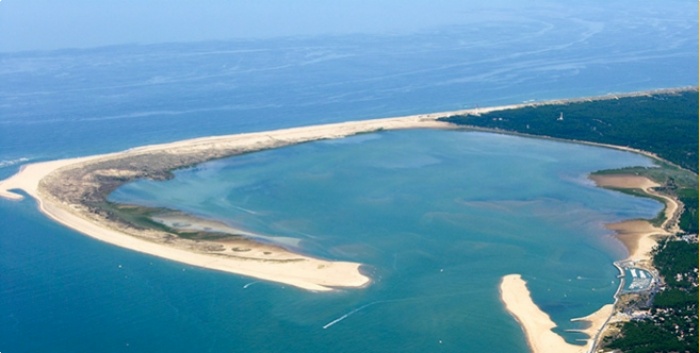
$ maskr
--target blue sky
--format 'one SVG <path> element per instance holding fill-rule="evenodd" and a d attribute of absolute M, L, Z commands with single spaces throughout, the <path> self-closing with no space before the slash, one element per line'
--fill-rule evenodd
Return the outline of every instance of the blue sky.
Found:
<path fill-rule="evenodd" d="M 513 0 L 494 0 L 474 2 L 455 0 L 406 1 L 396 0 L 365 1 L 359 0 L 336 0 L 332 1 L 310 0 L 254 0 L 234 1 L 212 0 L 207 1 L 157 0 L 0 0 L 0 51 L 10 51 L 102 46 L 114 44 L 176 42 L 288 36 L 360 33 L 409 33 L 449 25 L 469 23 L 469 17 L 487 7 L 514 8 Z"/>

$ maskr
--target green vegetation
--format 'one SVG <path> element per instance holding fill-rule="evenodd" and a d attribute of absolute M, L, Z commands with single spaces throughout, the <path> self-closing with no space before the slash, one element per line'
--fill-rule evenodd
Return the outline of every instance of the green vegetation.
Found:
<path fill-rule="evenodd" d="M 623 352 L 648 353 L 657 352 L 698 352 L 698 279 L 697 275 L 698 253 L 698 244 L 681 240 L 676 240 L 668 242 L 654 252 L 654 261 L 665 281 L 668 287 L 655 296 L 650 311 L 653 315 L 645 318 L 624 323 L 618 336 L 605 338 L 604 343 L 606 347 L 619 350 Z"/>
<path fill-rule="evenodd" d="M 645 176 L 661 185 L 665 185 L 672 189 L 684 188 L 691 189 L 698 189 L 698 177 L 696 174 L 683 169 L 680 169 L 670 164 L 660 161 L 656 161 L 657 167 L 631 167 L 616 169 L 597 171 L 592 174 L 597 175 L 609 175 L 620 174 Z"/>
<path fill-rule="evenodd" d="M 439 119 L 456 124 L 538 136 L 625 146 L 651 152 L 673 163 L 658 160 L 655 168 L 637 167 L 600 171 L 595 174 L 630 174 L 644 176 L 662 185 L 658 191 L 677 197 L 686 206 L 680 220 L 680 227 L 685 233 L 696 234 L 698 230 L 698 90 L 685 90 L 680 92 L 576 102 L 564 104 L 541 105 L 493 112 L 480 115 L 460 115 Z M 619 190 L 636 195 L 650 197 L 631 190 Z M 651 222 L 657 225 L 662 221 L 658 217 Z"/>
<path fill-rule="evenodd" d="M 664 205 L 663 209 L 660 210 L 654 218 L 646 220 L 656 227 L 662 226 L 666 219 L 665 213 L 666 211 L 666 200 L 660 197 L 653 195 L 648 194 L 648 193 L 641 189 L 635 188 L 624 188 L 606 187 L 606 189 L 612 190 L 626 194 L 639 197 L 647 198 L 655 200 Z M 596 175 L 597 173 L 591 173 Z"/>
<path fill-rule="evenodd" d="M 677 93 L 630 97 L 551 105 L 542 105 L 509 110 L 496 111 L 478 116 L 470 115 L 453 116 L 442 119 L 457 124 L 519 132 L 527 134 L 626 146 L 655 153 L 660 157 L 687 169 L 698 172 L 698 92 L 693 90 Z"/>
<path fill-rule="evenodd" d="M 624 146 L 651 152 L 665 160 L 656 160 L 657 168 L 637 167 L 600 171 L 595 174 L 619 174 L 644 176 L 660 184 L 657 191 L 677 198 L 685 206 L 679 220 L 679 226 L 684 234 L 669 239 L 658 246 L 653 255 L 654 265 L 666 284 L 653 298 L 648 313 L 621 325 L 619 334 L 603 338 L 602 346 L 621 352 L 698 352 L 698 240 L 698 90 L 688 90 L 680 92 L 560 104 L 544 105 L 492 112 L 478 116 L 466 115 L 448 117 L 440 120 L 462 125 L 530 135 Z M 637 190 L 619 190 L 642 197 L 651 197 Z M 651 222 L 660 224 L 663 220 L 658 217 Z"/>
<path fill-rule="evenodd" d="M 693 189 L 686 188 L 678 190 L 677 195 L 680 202 L 685 206 L 685 210 L 681 216 L 679 225 L 681 229 L 690 234 L 698 234 L 698 221 L 699 217 L 698 212 L 698 188 Z"/>
<path fill-rule="evenodd" d="M 632 167 L 617 169 L 597 171 L 591 174 L 596 175 L 608 175 L 619 174 L 644 176 L 656 182 L 662 186 L 656 189 L 660 192 L 671 195 L 675 195 L 684 206 L 684 212 L 681 214 L 679 226 L 685 233 L 692 234 L 698 234 L 698 176 L 688 171 L 674 166 L 670 164 L 659 161 L 656 167 Z M 664 204 L 664 199 L 647 194 L 639 189 L 623 189 L 609 188 L 614 190 L 636 196 L 654 199 Z M 649 220 L 654 226 L 660 226 L 665 220 L 664 209 L 653 219 Z"/>
<path fill-rule="evenodd" d="M 108 212 L 109 217 L 121 219 L 137 229 L 153 229 L 169 233 L 175 232 L 176 230 L 161 223 L 154 221 L 152 217 L 163 212 L 167 209 L 159 208 L 154 208 L 136 205 L 114 203 L 112 202 L 105 202 L 102 208 Z"/>
<path fill-rule="evenodd" d="M 152 229 L 175 235 L 180 238 L 198 241 L 209 241 L 224 240 L 240 238 L 242 236 L 214 231 L 200 231 L 190 230 L 186 231 L 171 227 L 159 222 L 154 221 L 153 217 L 158 215 L 178 213 L 180 212 L 161 207 L 157 208 L 136 205 L 122 204 L 106 202 L 103 208 L 108 213 L 110 217 L 115 217 L 138 229 Z"/>
<path fill-rule="evenodd" d="M 696 243 L 690 243 L 683 241 L 669 241 L 659 250 L 654 254 L 654 262 L 658 267 L 660 275 L 665 278 L 667 285 L 672 288 L 690 289 L 693 284 L 697 285 L 697 276 L 695 271 L 698 267 L 698 247 Z"/>

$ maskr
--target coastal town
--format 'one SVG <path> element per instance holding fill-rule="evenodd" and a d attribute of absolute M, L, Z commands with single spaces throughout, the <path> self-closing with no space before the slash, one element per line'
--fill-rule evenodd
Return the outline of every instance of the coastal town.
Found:
<path fill-rule="evenodd" d="M 633 220 L 606 225 L 628 249 L 629 257 L 615 263 L 619 271 L 620 284 L 615 297 L 615 308 L 596 334 L 586 352 L 626 352 L 697 351 L 698 343 L 698 191 L 697 126 L 698 89 L 691 87 L 681 89 L 618 97 L 608 100 L 587 100 L 577 105 L 535 106 L 517 110 L 500 111 L 479 115 L 457 115 L 444 120 L 491 131 L 522 134 L 526 136 L 572 140 L 642 153 L 657 161 L 656 168 L 627 168 L 593 173 L 590 178 L 599 186 L 636 196 L 652 198 L 665 204 L 664 208 L 654 220 Z M 662 131 L 678 131 L 678 127 L 691 123 L 693 127 L 679 134 L 666 134 Z"/>

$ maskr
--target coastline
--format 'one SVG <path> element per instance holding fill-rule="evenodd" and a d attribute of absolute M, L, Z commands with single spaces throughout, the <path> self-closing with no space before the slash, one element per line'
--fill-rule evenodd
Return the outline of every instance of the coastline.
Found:
<path fill-rule="evenodd" d="M 571 320 L 575 321 L 587 321 L 591 324 L 585 329 L 577 331 L 584 333 L 589 337 L 584 347 L 566 343 L 562 337 L 551 331 L 557 325 L 532 300 L 527 284 L 519 274 L 511 274 L 503 277 L 499 287 L 501 299 L 506 309 L 519 323 L 525 334 L 532 353 L 541 353 L 554 351 L 566 353 L 590 352 L 598 343 L 608 323 L 613 316 L 615 307 L 622 287 L 619 287 L 614 296 L 615 302 L 604 306 L 597 311 L 585 317 Z M 624 245 L 628 252 L 628 258 L 615 262 L 614 265 L 624 274 L 621 264 L 644 268 L 653 272 L 651 253 L 659 238 L 673 235 L 678 228 L 676 216 L 681 207 L 677 200 L 652 190 L 660 185 L 645 177 L 628 174 L 612 174 L 608 175 L 592 175 L 588 177 L 594 181 L 597 187 L 616 189 L 637 189 L 647 194 L 665 200 L 664 223 L 657 227 L 647 220 L 629 220 L 605 225 L 608 229 L 614 232 L 614 237 Z"/>
<path fill-rule="evenodd" d="M 24 196 L 7 191 L 11 189 L 21 189 L 37 200 L 39 210 L 51 219 L 79 232 L 101 241 L 128 249 L 174 261 L 204 268 L 252 276 L 260 279 L 292 285 L 301 288 L 316 291 L 326 291 L 332 288 L 345 286 L 360 287 L 368 284 L 370 279 L 360 273 L 360 264 L 345 262 L 330 262 L 280 251 L 272 254 L 278 258 L 285 256 L 302 261 L 275 263 L 257 262 L 242 260 L 238 261 L 199 254 L 175 248 L 167 247 L 138 238 L 83 217 L 78 212 L 72 212 L 63 205 L 55 203 L 40 194 L 38 188 L 39 181 L 55 170 L 77 163 L 87 162 L 98 157 L 87 157 L 26 165 L 17 175 L 0 183 L 0 196 L 17 201 L 22 200 Z M 257 251 L 270 250 L 269 246 L 259 244 Z M 285 278 L 279 278 L 282 272 Z"/>
<path fill-rule="evenodd" d="M 113 163 L 151 156 L 157 157 L 167 154 L 172 156 L 193 155 L 205 160 L 322 139 L 333 139 L 382 130 L 425 128 L 451 128 L 451 124 L 435 121 L 448 113 L 438 113 L 413 116 L 340 123 L 253 133 L 208 137 L 133 148 L 122 152 L 30 164 L 23 166 L 18 173 L 0 182 L 0 196 L 12 200 L 22 200 L 23 196 L 10 190 L 21 189 L 37 201 L 39 210 L 53 220 L 79 232 L 104 242 L 143 253 L 199 267 L 243 275 L 314 291 L 326 291 L 344 287 L 365 287 L 372 280 L 361 272 L 359 263 L 323 260 L 294 253 L 283 248 L 246 239 L 221 243 L 231 247 L 226 254 L 215 251 L 208 251 L 211 244 L 202 242 L 182 241 L 174 247 L 170 238 L 158 238 L 156 232 L 131 229 L 124 224 L 94 213 L 90 208 L 61 194 L 65 190 L 72 191 L 76 184 L 81 188 L 99 188 L 99 178 L 110 177 L 119 179 L 124 183 L 144 176 L 133 170 L 121 169 Z M 90 174 L 77 174 L 79 178 L 73 181 L 74 185 L 69 185 L 74 173 L 90 170 L 101 166 Z M 178 168 L 191 165 L 191 160 L 185 160 L 184 164 Z"/>
<path fill-rule="evenodd" d="M 317 140 L 341 138 L 357 134 L 400 129 L 458 129 L 462 128 L 436 119 L 458 114 L 479 114 L 495 111 L 550 104 L 563 104 L 627 96 L 637 96 L 660 92 L 655 91 L 587 98 L 529 103 L 391 118 L 347 122 L 242 134 L 206 137 L 134 148 L 121 152 L 23 165 L 18 173 L 0 182 L 0 197 L 21 201 L 22 196 L 10 190 L 21 189 L 37 200 L 40 211 L 53 220 L 86 235 L 107 243 L 151 255 L 199 267 L 243 275 L 313 291 L 327 291 L 339 288 L 360 288 L 368 285 L 372 280 L 361 272 L 361 263 L 322 260 L 293 253 L 283 248 L 267 245 L 249 239 L 245 241 L 246 251 L 235 256 L 193 251 L 186 246 L 173 246 L 150 239 L 155 236 L 147 232 L 145 237 L 136 236 L 133 229 L 129 230 L 107 218 L 95 216 L 83 205 L 63 199 L 50 187 L 62 184 L 64 175 L 101 166 L 92 176 L 118 178 L 130 180 L 152 176 L 109 163 L 151 156 L 194 156 L 171 169 L 159 171 L 164 173 L 212 159 Z M 552 347 L 561 352 L 588 352 L 595 344 L 613 313 L 613 304 L 607 304 L 590 316 L 579 320 L 591 321 L 591 326 L 582 331 L 590 336 L 586 346 L 570 345 L 550 329 L 556 326 L 546 313 L 542 312 L 532 300 L 525 281 L 518 275 L 508 275 L 501 284 L 501 299 L 507 309 L 521 325 L 534 352 L 552 351 Z M 677 227 L 675 217 L 681 207 L 676 200 L 660 194 L 652 189 L 659 185 L 638 175 L 617 175 L 591 176 L 597 186 L 615 189 L 639 189 L 648 194 L 666 200 L 665 220 L 661 227 L 655 227 L 646 221 L 634 220 L 607 225 L 628 250 L 629 260 L 650 265 L 650 253 L 658 235 L 667 235 Z M 658 159 L 655 154 L 619 146 L 587 143 L 583 141 L 567 141 L 595 145 L 634 152 Z M 98 183 L 99 178 L 77 179 L 85 184 Z M 469 128 L 473 130 L 508 133 L 504 131 Z M 664 90 L 671 93 L 683 89 Z"/>
<path fill-rule="evenodd" d="M 670 236 L 678 231 L 678 226 L 674 220 L 680 209 L 678 201 L 670 197 L 660 194 L 652 189 L 660 185 L 645 177 L 627 174 L 613 174 L 609 175 L 592 175 L 588 177 L 595 182 L 596 186 L 613 189 L 637 189 L 648 195 L 663 199 L 665 204 L 664 213 L 664 222 L 659 226 L 654 226 L 649 220 L 629 220 L 605 225 L 607 229 L 615 231 L 615 236 L 625 247 L 628 251 L 628 257 L 623 261 L 631 261 L 637 263 L 650 264 L 651 260 L 650 254 L 660 237 Z"/>
<path fill-rule="evenodd" d="M 570 353 L 582 353 L 589 352 L 595 343 L 595 338 L 600 326 L 605 325 L 613 310 L 613 304 L 606 304 L 597 311 L 585 317 L 575 319 L 571 321 L 585 321 L 589 323 L 588 329 L 576 330 L 590 336 L 584 345 L 576 345 L 568 343 L 560 336 L 551 330 L 557 326 L 546 313 L 539 308 L 532 300 L 531 293 L 527 287 L 527 282 L 523 280 L 520 274 L 510 274 L 502 277 L 499 287 L 500 296 L 505 308 L 516 320 L 520 325 L 526 337 L 529 347 L 533 353 L 547 353 L 551 352 Z"/>

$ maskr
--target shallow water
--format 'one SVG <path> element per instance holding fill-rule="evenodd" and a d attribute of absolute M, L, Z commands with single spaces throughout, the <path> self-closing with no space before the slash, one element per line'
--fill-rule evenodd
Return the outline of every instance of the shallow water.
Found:
<path fill-rule="evenodd" d="M 335 339 L 349 339 L 346 334 L 372 334 L 370 328 L 383 332 L 402 327 L 394 336 L 355 343 L 352 351 L 391 350 L 397 339 L 417 350 L 432 350 L 437 340 L 470 350 L 488 346 L 497 351 L 507 351 L 520 334 L 499 301 L 497 283 L 504 274 L 519 273 L 527 280 L 537 303 L 560 325 L 559 331 L 577 327 L 568 320 L 589 314 L 610 301 L 619 283 L 612 262 L 625 256 L 624 248 L 604 228 L 602 223 L 655 215 L 663 207 L 657 202 L 595 188 L 585 176 L 595 170 L 635 165 L 651 165 L 648 159 L 631 153 L 551 141 L 465 131 L 413 130 L 378 133 L 331 141 L 315 142 L 218 160 L 176 173 L 176 178 L 166 182 L 139 181 L 120 188 L 111 196 L 111 200 L 178 209 L 257 233 L 282 237 L 287 245 L 289 238 L 300 239 L 296 251 L 326 258 L 360 262 L 374 281 L 368 289 L 343 291 L 354 298 L 353 305 L 319 304 L 315 311 L 335 312 L 337 317 L 308 313 L 310 336 L 318 327 L 339 332 Z M 512 329 L 502 346 L 481 329 L 464 330 L 468 328 L 505 326 Z M 572 341 L 581 336 L 569 333 L 565 336 Z"/>
<path fill-rule="evenodd" d="M 34 201 L 12 202 L 0 198 L 0 352 L 258 352 L 397 351 L 527 351 L 519 326 L 499 308 L 496 286 L 493 264 L 506 248 L 518 255 L 498 265 L 501 272 L 524 272 L 539 303 L 563 325 L 570 316 L 582 316 L 610 298 L 616 273 L 609 261 L 623 254 L 621 247 L 610 243 L 597 223 L 654 211 L 647 202 L 592 188 L 581 179 L 586 172 L 605 166 L 572 164 L 555 183 L 526 168 L 498 176 L 500 200 L 486 194 L 471 200 L 461 193 L 487 193 L 486 183 L 495 177 L 483 165 L 450 177 L 455 181 L 476 177 L 478 183 L 453 184 L 455 197 L 419 206 L 412 194 L 437 194 L 444 187 L 429 170 L 458 162 L 445 151 L 460 150 L 460 159 L 485 153 L 478 142 L 463 143 L 462 138 L 487 140 L 487 154 L 521 141 L 509 137 L 473 134 L 430 141 L 430 146 L 408 144 L 401 139 L 437 135 L 408 132 L 302 146 L 207 164 L 199 173 L 227 172 L 231 179 L 215 178 L 223 185 L 180 196 L 180 207 L 262 232 L 304 239 L 301 250 L 321 256 L 365 262 L 376 283 L 364 290 L 319 295 L 165 261 L 101 243 L 51 222 L 38 212 Z M 697 3 L 682 1 L 669 2 L 552 3 L 539 1 L 518 10 L 465 13 L 465 24 L 420 33 L 243 40 L 0 54 L 0 178 L 12 175 L 25 163 L 115 151 L 138 146 L 195 137 L 504 104 L 697 84 Z M 517 220 L 546 230 L 513 239 L 523 228 L 502 222 L 504 212 L 531 211 Z M 540 150 L 517 149 L 524 164 L 547 169 L 553 163 L 537 159 Z M 352 147 L 373 158 L 354 161 L 367 175 L 335 168 L 351 164 Z M 559 266 L 566 261 L 580 262 L 582 248 L 596 266 Z M 260 171 L 274 167 L 296 178 L 282 181 Z M 469 228 L 476 221 L 491 220 L 500 227 Z M 328 189 L 335 183 L 321 184 L 323 177 L 344 182 L 342 189 Z M 479 339 L 465 343 L 461 335 L 476 329 Z M 397 223 L 401 232 L 378 228 L 385 221 Z M 563 190 L 573 187 L 582 199 L 573 202 Z M 461 238 L 496 231 L 484 241 Z M 323 163 L 315 163 L 306 152 L 323 153 Z M 353 314 L 324 330 L 323 326 L 359 308 Z M 582 296 L 584 301 L 565 300 L 564 294 Z M 567 214 L 582 215 L 566 227 Z M 316 194 L 294 192 L 302 189 L 319 188 Z M 534 181 L 539 187 L 523 187 L 522 180 Z M 396 244 L 417 246 L 392 252 Z M 602 163 L 616 165 L 604 151 Z M 527 248 L 530 265 L 520 264 Z M 195 176 L 173 181 L 197 183 Z M 269 214 L 249 214 L 245 210 L 266 210 Z M 577 242 L 583 246 L 572 252 L 567 246 Z M 516 168 L 502 160 L 498 168 Z M 387 213 L 360 214 L 383 208 Z M 349 201 L 344 205 L 332 201 L 342 197 Z M 360 237 L 373 238 L 371 248 Z M 390 141 L 401 144 L 393 149 L 385 145 Z M 167 196 L 175 198 L 177 191 L 168 189 Z M 487 164 L 496 158 L 476 158 Z M 588 234 L 571 238 L 573 231 Z"/>

